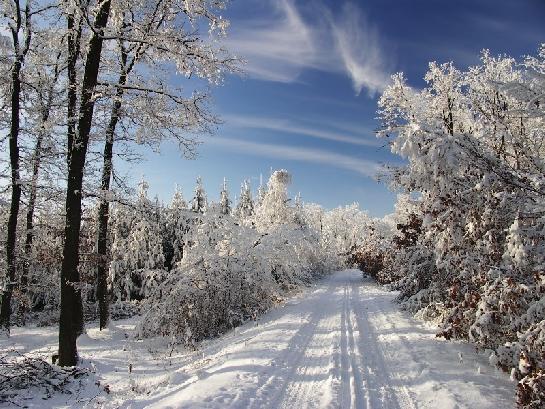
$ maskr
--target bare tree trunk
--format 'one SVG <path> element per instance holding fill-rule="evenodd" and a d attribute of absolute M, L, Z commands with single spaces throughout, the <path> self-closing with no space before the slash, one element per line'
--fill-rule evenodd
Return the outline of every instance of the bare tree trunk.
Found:
<path fill-rule="evenodd" d="M 47 134 L 46 124 L 49 118 L 54 96 L 55 86 L 59 78 L 62 68 L 59 62 L 62 55 L 60 50 L 57 55 L 57 62 L 54 72 L 53 80 L 47 94 L 47 99 L 42 103 L 41 118 L 40 117 L 41 125 L 40 130 L 37 136 L 31 163 L 32 167 L 32 172 L 26 218 L 26 235 L 24 248 L 25 252 L 25 259 L 22 270 L 20 284 L 21 295 L 26 295 L 28 288 L 28 279 L 34 234 L 34 217 L 37 195 L 37 188 L 39 177 L 39 173 L 41 165 L 43 141 Z M 23 304 L 22 312 L 24 317 L 27 305 Z"/>
<path fill-rule="evenodd" d="M 97 250 L 98 257 L 97 276 L 97 297 L 99 305 L 99 326 L 101 330 L 107 327 L 110 316 L 109 312 L 110 304 L 110 300 L 107 288 L 108 250 L 107 236 L 109 220 L 109 201 L 104 196 L 100 201 L 98 215 L 98 227 Z M 111 111 L 110 120 L 106 132 L 106 136 L 103 157 L 104 158 L 101 182 L 101 190 L 104 192 L 109 191 L 113 168 L 113 147 L 115 139 L 115 132 L 117 124 L 120 118 L 121 109 L 124 93 L 123 87 L 126 83 L 130 72 L 134 66 L 137 58 L 136 55 L 127 66 L 128 54 L 122 43 L 121 45 L 121 72 L 118 82 L 118 86 Z"/>
<path fill-rule="evenodd" d="M 99 263 L 97 269 L 97 296 L 99 304 L 99 323 L 100 329 L 104 329 L 108 325 L 109 319 L 109 295 L 107 289 L 107 269 L 108 265 L 107 248 L 107 237 L 109 218 L 109 201 L 104 196 L 100 201 L 98 215 L 98 229 L 97 250 Z M 104 192 L 109 191 L 112 172 L 113 160 L 113 149 L 115 129 L 119 119 L 120 110 L 122 103 L 123 89 L 119 87 L 112 108 L 110 121 L 106 133 L 106 138 L 103 155 L 104 159 L 101 183 L 101 190 Z M 127 76 L 124 72 L 119 79 L 119 85 L 125 85 Z"/>
<path fill-rule="evenodd" d="M 11 302 L 16 273 L 16 257 L 15 253 L 17 225 L 21 194 L 19 142 L 20 122 L 21 72 L 22 66 L 30 45 L 31 37 L 30 6 L 28 1 L 24 10 L 25 24 L 25 35 L 23 48 L 21 49 L 19 36 L 23 23 L 23 12 L 20 7 L 19 1 L 15 1 L 16 11 L 15 22 L 17 27 L 10 27 L 15 58 L 11 72 L 11 118 L 9 142 L 11 177 L 11 197 L 10 210 L 7 227 L 6 251 L 7 271 L 8 282 L 5 290 L 2 295 L 2 303 L 0 309 L 0 330 L 9 333 L 11 313 Z"/>
<path fill-rule="evenodd" d="M 79 261 L 79 241 L 81 223 L 83 174 L 94 109 L 94 102 L 93 95 L 97 82 L 103 42 L 102 33 L 107 24 L 110 12 L 111 0 L 105 0 L 101 5 L 94 22 L 94 32 L 90 40 L 84 71 L 78 122 L 78 131 L 73 135 L 73 139 L 69 149 L 68 176 L 66 200 L 65 238 L 61 271 L 61 307 L 59 327 L 59 366 L 73 366 L 77 364 L 78 358 L 76 340 L 83 330 L 83 316 L 80 283 L 78 267 Z"/>
<path fill-rule="evenodd" d="M 11 312 L 11 303 L 13 288 L 15 284 L 16 274 L 16 262 L 15 251 L 17 222 L 20 204 L 21 191 L 19 165 L 19 150 L 18 141 L 20 122 L 20 96 L 21 86 L 20 73 L 22 64 L 19 58 L 14 63 L 12 70 L 11 120 L 9 143 L 11 174 L 11 200 L 9 217 L 7 227 L 6 253 L 8 282 L 5 290 L 2 295 L 2 303 L 0 311 L 0 331 L 5 331 L 9 333 Z"/>
<path fill-rule="evenodd" d="M 41 150 L 44 137 L 44 133 L 41 131 L 36 140 L 32 161 L 32 174 L 29 195 L 26 217 L 26 233 L 24 249 L 25 253 L 25 258 L 21 275 L 20 288 L 22 294 L 26 294 L 28 286 L 28 275 L 30 267 L 31 254 L 34 235 L 34 216 L 37 194 L 37 186 L 39 171 L 41 163 Z"/>
<path fill-rule="evenodd" d="M 67 164 L 70 164 L 70 157 L 73 141 L 75 136 L 77 120 L 76 116 L 77 110 L 77 78 L 76 63 L 80 53 L 82 26 L 82 17 L 76 27 L 73 15 L 68 15 L 67 20 L 68 35 L 67 40 L 68 49 L 67 68 L 68 83 L 67 98 Z"/>

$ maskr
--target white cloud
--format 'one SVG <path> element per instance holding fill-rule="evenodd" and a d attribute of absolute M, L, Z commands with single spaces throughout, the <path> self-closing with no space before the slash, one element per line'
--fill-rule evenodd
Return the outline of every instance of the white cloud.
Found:
<path fill-rule="evenodd" d="M 332 22 L 331 26 L 337 46 L 337 50 L 342 58 L 346 71 L 352 80 L 355 91 L 359 94 L 364 87 L 371 95 L 383 90 L 388 81 L 390 76 L 387 72 L 383 54 L 376 28 L 372 27 L 361 13 L 358 8 L 351 4 L 346 4 L 343 8 L 343 12 L 340 19 Z"/>
<path fill-rule="evenodd" d="M 316 63 L 315 34 L 310 27 L 305 24 L 293 3 L 289 0 L 280 0 L 274 3 L 274 11 L 270 18 L 247 23 L 240 20 L 232 25 L 232 30 L 225 43 L 231 50 L 247 60 L 246 71 L 251 77 L 278 82 L 295 82 L 302 69 L 306 67 L 312 67 Z"/>
<path fill-rule="evenodd" d="M 305 19 L 293 0 L 270 0 L 273 11 L 268 18 L 249 22 L 234 20 L 231 34 L 227 37 L 226 45 L 236 54 L 247 60 L 246 71 L 250 77 L 264 80 L 282 82 L 296 82 L 304 69 L 312 69 L 346 74 L 352 81 L 354 90 L 358 94 L 365 88 L 371 95 L 383 89 L 389 78 L 385 60 L 377 30 L 365 18 L 357 7 L 349 4 L 344 6 L 341 15 L 335 16 L 325 7 L 314 4 L 308 9 L 310 14 Z"/>
<path fill-rule="evenodd" d="M 347 132 L 346 130 L 342 132 L 338 132 L 321 129 L 317 129 L 312 127 L 296 124 L 285 119 L 262 117 L 257 117 L 234 115 L 223 116 L 227 125 L 232 125 L 238 127 L 270 130 L 307 136 L 313 138 L 345 143 L 362 146 L 380 147 L 383 144 L 375 138 L 374 133 L 370 132 L 366 134 L 359 132 Z"/>
<path fill-rule="evenodd" d="M 216 145 L 232 151 L 243 152 L 255 155 L 288 160 L 318 163 L 337 168 L 346 169 L 367 177 L 375 177 L 382 167 L 379 163 L 356 158 L 346 155 L 317 149 L 313 149 L 293 146 L 268 144 L 221 137 L 207 137 L 206 141 L 208 145 Z"/>

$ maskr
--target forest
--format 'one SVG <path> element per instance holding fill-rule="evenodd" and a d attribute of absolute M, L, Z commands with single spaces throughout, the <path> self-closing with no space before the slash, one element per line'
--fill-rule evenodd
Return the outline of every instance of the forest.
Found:
<path fill-rule="evenodd" d="M 293 175 L 285 169 L 271 170 L 267 183 L 256 186 L 242 179 L 235 201 L 226 181 L 218 183 L 219 201 L 209 200 L 201 179 L 179 181 L 183 186 L 195 183 L 193 197 L 185 198 L 177 187 L 168 203 L 150 196 L 146 179 L 134 186 L 118 170 L 118 163 L 138 161 L 140 149 L 157 150 L 168 140 L 178 144 L 181 157 L 194 158 L 202 135 L 213 134 L 221 123 L 212 106 L 212 93 L 227 77 L 244 74 L 244 59 L 231 53 L 224 45 L 230 23 L 220 15 L 229 2 L 222 0 L 55 1 L 2 1 L 0 41 L 0 138 L 1 150 L 0 217 L 2 225 L 0 331 L 4 340 L 17 328 L 53 327 L 58 335 L 58 348 L 42 359 L 4 350 L 0 358 L 0 401 L 13 402 L 14 391 L 34 387 L 49 376 L 62 376 L 66 384 L 88 374 L 79 357 L 78 342 L 92 322 L 106 332 L 116 321 L 136 317 L 135 339 L 168 339 L 168 348 L 198 349 L 201 345 L 259 317 L 332 273 L 355 266 L 389 291 L 397 292 L 396 303 L 410 315 L 437 326 L 436 337 L 466 342 L 488 358 L 490 365 L 510 374 L 520 408 L 539 408 L 545 401 L 545 43 L 533 55 L 517 59 L 483 50 L 479 65 L 459 70 L 454 63 L 429 63 L 424 88 L 411 87 L 402 72 L 394 75 L 378 100 L 378 136 L 404 164 L 385 167 L 378 178 L 398 194 L 394 212 L 381 218 L 372 217 L 357 204 L 328 209 L 288 193 Z"/>

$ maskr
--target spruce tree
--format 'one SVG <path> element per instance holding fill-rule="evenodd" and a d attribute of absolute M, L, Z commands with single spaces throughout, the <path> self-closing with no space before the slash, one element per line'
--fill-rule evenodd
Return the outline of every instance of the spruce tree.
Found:
<path fill-rule="evenodd" d="M 236 216 L 243 221 L 251 217 L 254 213 L 254 203 L 252 198 L 250 185 L 248 180 L 245 180 L 243 184 L 241 184 L 241 188 L 239 200 L 237 206 L 235 210 Z"/>
<path fill-rule="evenodd" d="M 196 186 L 194 192 L 194 197 L 192 201 L 192 208 L 191 208 L 194 212 L 201 213 L 205 213 L 207 206 L 207 200 L 206 193 L 202 185 L 202 180 L 199 175 L 196 182 Z"/>
<path fill-rule="evenodd" d="M 220 193 L 220 201 L 221 213 L 225 215 L 229 215 L 231 212 L 231 201 L 229 197 L 229 191 L 228 193 L 226 178 L 224 178 L 221 192 Z"/>

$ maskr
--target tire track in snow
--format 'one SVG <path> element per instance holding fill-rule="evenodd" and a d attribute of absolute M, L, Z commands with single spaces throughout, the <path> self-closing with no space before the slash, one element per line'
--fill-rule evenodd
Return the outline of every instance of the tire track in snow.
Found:
<path fill-rule="evenodd" d="M 462 397 L 456 393 L 444 383 L 439 383 L 435 380 L 438 378 L 427 362 L 416 355 L 406 336 L 397 333 L 392 330 L 391 336 L 396 342 L 395 348 L 397 352 L 396 355 L 399 355 L 400 347 L 412 361 L 418 365 L 420 369 L 420 375 L 437 385 L 437 390 L 441 389 L 457 403 L 461 409 L 467 407 L 459 402 L 463 401 Z M 376 305 L 378 306 L 377 313 L 379 317 L 378 321 L 382 323 L 387 322 L 389 329 L 394 330 L 397 327 L 391 315 L 395 313 L 399 314 L 399 311 L 393 311 L 392 300 L 385 296 L 378 295 L 376 298 Z M 392 345 L 392 341 L 383 340 L 382 343 L 383 345 L 387 344 Z M 396 358 L 390 353 L 386 353 L 392 361 Z M 403 386 L 408 396 L 411 396 L 407 386 Z M 364 283 L 363 289 L 369 288 L 368 283 Z M 443 352 L 445 347 L 442 344 L 440 348 Z M 383 347 L 379 348 L 384 351 L 389 350 Z M 426 375 L 421 375 L 426 370 Z"/>
<path fill-rule="evenodd" d="M 354 329 L 351 318 L 351 309 L 349 297 L 349 290 L 347 284 L 344 288 L 343 300 L 342 323 L 342 334 L 345 334 L 346 343 L 343 355 L 345 366 L 349 360 L 349 365 L 343 373 L 350 375 L 349 379 L 345 379 L 343 383 L 347 383 L 348 387 L 345 385 L 342 386 L 343 393 L 342 398 L 343 407 L 358 408 L 371 408 L 368 381 L 368 373 L 365 368 L 358 365 L 358 361 L 359 349 L 357 348 L 354 333 Z M 350 401 L 346 402 L 346 392 L 348 388 Z M 362 391 L 365 391 L 365 399 L 364 399 Z"/>
<path fill-rule="evenodd" d="M 392 294 L 370 282 L 361 280 L 361 273 L 353 270 L 336 273 L 320 283 L 297 303 L 269 312 L 258 327 L 245 327 L 237 334 L 227 336 L 213 342 L 204 349 L 208 358 L 191 361 L 190 357 L 181 357 L 182 365 L 179 370 L 189 376 L 165 387 L 162 393 L 143 398 L 129 407 L 184 408 L 270 408 L 293 409 L 313 408 L 404 409 L 447 407 L 451 408 L 476 407 L 509 407 L 509 400 L 496 392 L 498 386 L 509 393 L 507 380 L 496 382 L 490 374 L 479 375 L 478 380 L 471 365 L 455 362 L 450 358 L 457 353 L 453 345 L 434 340 L 433 335 L 401 312 L 392 303 Z"/>
<path fill-rule="evenodd" d="M 336 314 L 330 314 L 319 322 L 315 330 L 311 341 L 302 352 L 302 358 L 293 372 L 294 375 L 291 380 L 282 391 L 278 397 L 279 401 L 277 407 L 288 409 L 307 407 L 321 407 L 328 406 L 331 402 L 331 395 L 327 393 L 331 389 L 332 377 L 332 353 L 334 349 L 335 330 Z M 329 308 L 324 308 L 324 310 L 329 310 Z M 329 336 L 333 333 L 333 337 Z"/>
<path fill-rule="evenodd" d="M 284 352 L 278 357 L 274 358 L 274 367 L 279 369 L 275 370 L 272 375 L 258 381 L 257 389 L 248 392 L 256 396 L 250 402 L 249 408 L 255 408 L 270 407 L 274 408 L 279 407 L 289 384 L 297 375 L 297 371 L 301 363 L 305 357 L 305 353 L 312 339 L 315 335 L 315 331 L 319 323 L 328 311 L 324 308 L 319 308 L 318 304 L 321 302 L 323 297 L 319 296 L 323 293 L 330 294 L 335 287 L 335 283 L 331 281 L 325 291 L 316 290 L 312 295 L 313 299 L 307 308 L 311 311 L 309 319 L 292 337 Z"/>
<path fill-rule="evenodd" d="M 391 370 L 387 364 L 378 339 L 377 333 L 372 326 L 369 319 L 368 310 L 364 304 L 360 292 L 360 288 L 364 288 L 361 282 L 352 281 L 350 296 L 350 303 L 355 316 L 356 327 L 359 335 L 359 341 L 358 345 L 362 367 L 366 368 L 367 382 L 369 389 L 369 408 L 375 408 L 400 409 L 407 409 L 416 407 L 412 398 L 406 387 L 394 387 L 394 382 L 390 374 Z"/>

